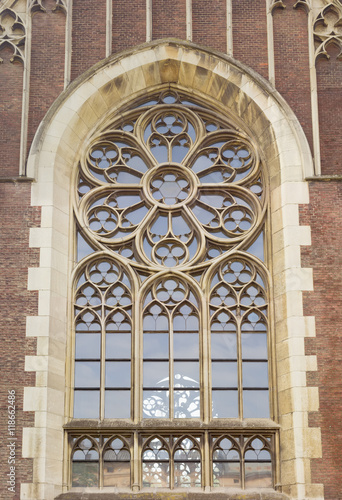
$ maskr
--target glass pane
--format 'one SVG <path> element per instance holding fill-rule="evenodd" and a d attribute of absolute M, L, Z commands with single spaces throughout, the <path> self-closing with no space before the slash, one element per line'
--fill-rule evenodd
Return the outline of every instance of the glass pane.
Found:
<path fill-rule="evenodd" d="M 216 462 L 213 465 L 213 478 L 214 486 L 221 487 L 237 487 L 237 488 L 241 487 L 240 474 L 240 463 L 222 462 L 224 463 Z"/>
<path fill-rule="evenodd" d="M 164 359 L 168 359 L 169 355 L 169 334 L 157 334 L 145 333 L 143 337 L 144 346 L 143 347 L 143 355 L 144 359 L 157 359 L 155 358 Z"/>
<path fill-rule="evenodd" d="M 258 237 L 254 243 L 247 249 L 247 251 L 261 260 L 264 261 L 264 250 L 263 231 Z"/>
<path fill-rule="evenodd" d="M 257 334 L 250 334 L 242 333 L 241 335 L 242 355 L 242 359 L 267 359 L 267 335 L 263 333 Z"/>
<path fill-rule="evenodd" d="M 100 358 L 101 338 L 101 334 L 76 334 L 76 338 L 75 355 L 76 359 L 89 358 L 95 359 Z"/>
<path fill-rule="evenodd" d="M 105 418 L 130 418 L 130 391 L 120 390 L 122 391 L 112 390 L 105 390 Z"/>
<path fill-rule="evenodd" d="M 218 387 L 233 388 L 237 387 L 237 362 L 212 362 L 212 387 L 214 388 Z"/>
<path fill-rule="evenodd" d="M 99 418 L 99 391 L 80 391 L 74 390 L 74 418 Z"/>
<path fill-rule="evenodd" d="M 169 362 L 144 362 L 143 367 L 143 383 L 144 387 L 169 387 Z"/>
<path fill-rule="evenodd" d="M 198 462 L 193 462 L 188 461 L 184 462 L 176 462 L 174 466 L 175 472 L 175 488 L 180 487 L 201 487 L 201 464 Z"/>
<path fill-rule="evenodd" d="M 251 387 L 258 388 L 256 387 L 264 388 L 268 388 L 268 366 L 267 362 L 243 362 L 242 366 L 243 378 L 243 388 Z"/>
<path fill-rule="evenodd" d="M 174 418 L 200 418 L 200 392 L 197 390 L 186 390 L 180 391 L 174 391 Z"/>
<path fill-rule="evenodd" d="M 268 390 L 259 390 L 255 391 L 247 389 L 243 391 L 243 408 L 244 418 L 269 418 L 269 399 Z"/>
<path fill-rule="evenodd" d="M 160 391 L 158 390 L 152 391 L 145 390 L 143 393 L 143 418 L 169 418 L 169 391 Z"/>
<path fill-rule="evenodd" d="M 124 362 L 118 361 L 116 362 L 106 362 L 105 375 L 105 383 L 106 387 L 121 387 L 130 388 L 131 384 L 131 362 Z"/>
<path fill-rule="evenodd" d="M 103 483 L 104 487 L 110 486 L 121 487 L 130 487 L 130 462 L 110 462 L 104 461 L 103 478 Z"/>
<path fill-rule="evenodd" d="M 100 362 L 78 362 L 78 360 L 75 364 L 75 387 L 100 387 Z"/>
<path fill-rule="evenodd" d="M 195 362 L 174 362 L 174 387 L 199 387 L 199 361 Z"/>
<path fill-rule="evenodd" d="M 245 465 L 245 488 L 272 488 L 272 467 L 271 463 L 250 463 L 246 462 Z"/>
<path fill-rule="evenodd" d="M 143 465 L 143 487 L 169 487 L 169 462 L 154 462 L 148 463 L 144 462 Z"/>
<path fill-rule="evenodd" d="M 98 463 L 90 462 L 83 462 L 81 463 L 77 462 L 72 464 L 72 487 L 98 487 L 98 473 L 99 467 Z"/>
<path fill-rule="evenodd" d="M 190 359 L 199 359 L 199 341 L 198 334 L 175 333 L 173 338 L 174 340 L 174 358 L 177 359 L 185 358 Z"/>
<path fill-rule="evenodd" d="M 119 358 L 124 359 L 131 358 L 131 334 L 106 334 L 106 358 Z"/>
<path fill-rule="evenodd" d="M 238 390 L 224 391 L 218 391 L 212 390 L 212 418 L 236 418 L 239 416 L 238 399 Z"/>
<path fill-rule="evenodd" d="M 211 334 L 211 355 L 212 359 L 236 359 L 237 355 L 236 334 L 218 333 L 220 334 Z"/>

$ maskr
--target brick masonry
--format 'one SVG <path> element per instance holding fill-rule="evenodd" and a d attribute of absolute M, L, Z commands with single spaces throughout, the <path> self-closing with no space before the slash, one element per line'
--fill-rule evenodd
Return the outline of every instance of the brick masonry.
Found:
<path fill-rule="evenodd" d="M 0 432 L 3 442 L 2 452 L 0 458 L 0 498 L 4 499 L 19 500 L 20 484 L 32 480 L 32 460 L 21 458 L 22 428 L 34 425 L 34 413 L 23 412 L 23 387 L 35 385 L 35 372 L 24 372 L 25 355 L 34 355 L 36 351 L 36 339 L 25 338 L 26 322 L 25 317 L 37 314 L 37 292 L 27 292 L 27 267 L 39 267 L 39 249 L 29 249 L 29 228 L 40 226 L 40 210 L 36 207 L 30 207 L 30 197 L 31 187 L 30 183 L 0 183 L 0 199 L 1 241 L 5 243 L 1 247 L 0 257 L 1 273 L 0 281 L 2 290 L 0 314 L 1 347 L 0 422 Z M 9 469 L 8 459 L 9 455 L 7 446 L 9 437 L 7 424 L 8 418 L 8 390 L 14 390 L 16 394 L 16 464 L 16 491 L 14 495 L 7 490 L 7 484 Z"/>

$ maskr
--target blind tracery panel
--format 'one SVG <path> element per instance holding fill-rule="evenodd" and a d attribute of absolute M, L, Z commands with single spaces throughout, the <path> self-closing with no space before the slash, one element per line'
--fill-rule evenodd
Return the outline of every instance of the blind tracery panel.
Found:
<path fill-rule="evenodd" d="M 75 352 L 74 419 L 99 419 L 105 427 L 106 419 L 125 419 L 137 426 L 149 419 L 156 432 L 164 421 L 189 419 L 215 427 L 215 421 L 222 419 L 269 418 L 274 413 L 269 398 L 270 367 L 267 355 L 270 349 L 269 326 L 269 292 L 268 273 L 265 264 L 265 224 L 267 208 L 264 179 L 257 148 L 247 136 L 222 116 L 191 96 L 168 89 L 134 103 L 109 120 L 90 140 L 80 160 L 74 206 L 77 229 L 77 259 L 75 294 Z M 170 438 L 154 437 L 143 437 L 140 485 L 165 487 L 204 486 L 202 473 L 203 441 L 188 437 L 176 452 Z M 227 439 L 220 444 L 211 444 L 213 470 L 222 468 L 226 459 L 216 458 L 239 448 L 239 459 L 228 460 L 241 488 L 252 484 L 243 471 L 248 461 L 241 450 L 246 444 L 241 443 L 228 449 Z M 211 480 L 213 486 L 227 483 L 214 471 Z M 103 455 L 100 477 L 105 478 L 106 457 L 116 451 Z M 270 451 L 272 446 L 266 437 L 262 444 Z"/>

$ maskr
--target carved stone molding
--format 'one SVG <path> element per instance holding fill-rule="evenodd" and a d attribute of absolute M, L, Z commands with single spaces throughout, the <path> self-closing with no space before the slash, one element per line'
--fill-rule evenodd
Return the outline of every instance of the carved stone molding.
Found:
<path fill-rule="evenodd" d="M 342 58 L 342 3 L 338 0 L 333 0 L 318 14 L 314 23 L 314 38 L 316 50 L 315 53 L 315 59 L 322 57 L 330 58 L 326 48 L 330 45 L 333 45 L 339 48 L 338 60 Z"/>
<path fill-rule="evenodd" d="M 32 13 L 37 11 L 46 12 L 46 8 L 44 6 L 44 0 L 29 0 L 28 7 L 28 11 Z M 55 9 L 54 7 L 53 11 L 57 11 L 60 10 L 67 14 L 68 0 L 54 0 L 56 4 Z"/>
<path fill-rule="evenodd" d="M 0 14 L 0 49 L 6 46 L 10 47 L 13 51 L 13 55 L 10 60 L 11 62 L 20 61 L 24 64 L 25 57 L 24 48 L 25 44 L 26 32 L 24 24 L 19 15 L 11 9 L 4 9 Z M 0 63 L 4 62 L 0 57 Z"/>
<path fill-rule="evenodd" d="M 269 8 L 272 13 L 276 8 L 280 8 L 285 9 L 286 7 L 285 3 L 281 0 L 270 0 Z M 295 8 L 295 9 L 300 7 L 306 9 L 304 10 L 309 11 L 311 7 L 310 0 L 298 0 L 294 3 L 293 8 Z"/>

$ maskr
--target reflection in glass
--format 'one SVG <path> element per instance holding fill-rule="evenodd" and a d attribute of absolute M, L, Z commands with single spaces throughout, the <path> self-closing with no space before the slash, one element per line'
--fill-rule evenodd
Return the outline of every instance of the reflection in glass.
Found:
<path fill-rule="evenodd" d="M 243 408 L 244 418 L 269 418 L 270 413 L 269 408 L 269 397 L 268 390 L 247 390 L 247 389 L 243 391 Z"/>
<path fill-rule="evenodd" d="M 199 345 L 198 334 L 184 333 L 174 333 L 173 339 L 174 357 L 176 359 L 180 359 L 184 358 L 189 359 L 199 359 Z M 197 376 L 198 379 L 198 373 Z"/>
<path fill-rule="evenodd" d="M 260 359 L 267 360 L 267 338 L 266 333 L 251 333 L 253 334 L 245 333 L 241 333 L 242 359 Z"/>
<path fill-rule="evenodd" d="M 251 387 L 256 388 L 260 387 L 261 388 L 268 388 L 268 367 L 267 362 L 243 362 L 242 366 L 243 380 L 243 387 L 246 388 Z"/>
<path fill-rule="evenodd" d="M 218 362 L 212 361 L 212 387 L 217 388 L 221 387 L 224 388 L 234 388 L 238 386 L 237 377 L 237 362 Z"/>
<path fill-rule="evenodd" d="M 125 359 L 130 359 L 131 355 L 131 337 L 130 333 L 126 334 L 116 333 L 113 334 L 107 333 L 106 338 L 106 358 L 113 359 L 118 358 Z"/>
<path fill-rule="evenodd" d="M 212 390 L 212 418 L 238 418 L 238 390 Z"/>
<path fill-rule="evenodd" d="M 157 390 L 153 391 L 147 390 L 143 390 L 143 418 L 169 418 L 169 391 L 163 390 Z"/>
<path fill-rule="evenodd" d="M 169 362 L 163 362 L 158 361 L 146 362 L 145 360 L 143 367 L 143 379 L 144 387 L 148 388 L 152 388 L 157 386 L 161 388 L 162 387 L 169 387 Z"/>
<path fill-rule="evenodd" d="M 223 333 L 215 334 L 213 333 L 211 336 L 211 353 L 212 359 L 236 359 L 237 353 L 236 334 Z"/>
<path fill-rule="evenodd" d="M 105 418 L 130 418 L 130 390 L 105 390 Z"/>
<path fill-rule="evenodd" d="M 245 462 L 245 488 L 272 488 L 272 465 L 270 462 L 266 463 L 251 463 Z"/>
<path fill-rule="evenodd" d="M 200 418 L 200 394 L 199 390 L 194 390 L 174 390 L 174 418 Z"/>
<path fill-rule="evenodd" d="M 143 346 L 143 355 L 144 359 L 155 359 L 159 358 L 164 359 L 168 359 L 169 355 L 169 337 L 168 333 L 144 333 Z"/>
<path fill-rule="evenodd" d="M 99 402 L 100 404 L 99 392 L 98 390 L 94 391 L 83 391 L 75 389 L 74 392 L 74 418 L 99 418 Z"/>
<path fill-rule="evenodd" d="M 93 359 L 96 358 L 100 359 L 101 338 L 101 334 L 76 334 L 75 359 L 84 359 L 89 358 Z"/>
<path fill-rule="evenodd" d="M 240 463 L 228 462 L 214 462 L 213 467 L 213 472 L 214 486 L 221 487 L 234 487 L 239 488 L 241 487 L 240 472 Z"/>
<path fill-rule="evenodd" d="M 88 387 L 100 387 L 100 362 L 84 361 L 75 361 L 75 388 Z"/>
<path fill-rule="evenodd" d="M 130 454 L 121 439 L 116 438 L 107 446 L 103 456 L 104 460 L 103 477 L 103 486 L 130 487 Z"/>
<path fill-rule="evenodd" d="M 106 388 L 114 387 L 117 388 L 121 387 L 124 388 L 130 388 L 131 384 L 131 365 L 130 361 L 120 361 L 112 362 L 106 361 L 105 378 L 105 384 Z"/>

